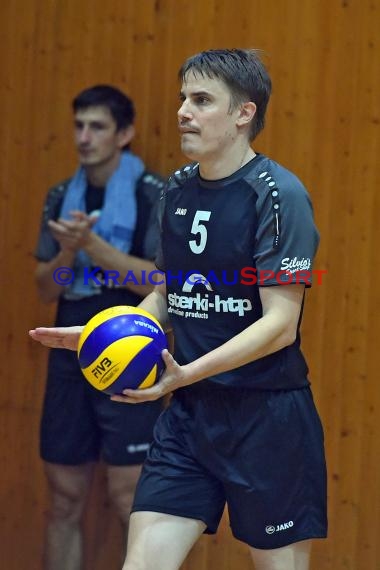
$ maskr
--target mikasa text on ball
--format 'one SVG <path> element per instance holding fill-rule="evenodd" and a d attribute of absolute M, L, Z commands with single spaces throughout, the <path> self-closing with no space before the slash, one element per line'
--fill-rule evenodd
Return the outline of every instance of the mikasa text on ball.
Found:
<path fill-rule="evenodd" d="M 163 371 L 164 365 L 161 355 L 162 351 L 167 347 L 166 336 L 159 322 L 145 310 L 129 306 L 117 306 L 102 311 L 90 319 L 81 334 L 78 347 L 78 357 L 80 366 L 85 377 L 93 387 L 108 394 L 119 394 L 124 388 L 141 389 L 152 386 Z"/>

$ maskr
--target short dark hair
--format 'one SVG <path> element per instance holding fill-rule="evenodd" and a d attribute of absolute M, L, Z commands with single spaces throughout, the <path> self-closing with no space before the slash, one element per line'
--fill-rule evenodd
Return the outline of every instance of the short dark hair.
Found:
<path fill-rule="evenodd" d="M 259 51 L 254 49 L 216 49 L 201 52 L 188 58 L 181 67 L 178 74 L 180 80 L 186 83 L 186 77 L 190 71 L 203 77 L 216 78 L 222 80 L 229 88 L 231 95 L 231 110 L 242 103 L 248 101 L 255 102 L 257 109 L 252 124 L 249 138 L 253 140 L 264 127 L 266 109 L 271 93 L 271 80 L 267 71 L 259 56 Z"/>
<path fill-rule="evenodd" d="M 110 85 L 101 84 L 86 89 L 80 92 L 72 101 L 72 108 L 74 112 L 94 106 L 103 106 L 108 108 L 117 125 L 117 131 L 126 128 L 134 123 L 135 113 L 134 104 L 130 98 L 120 90 Z"/>

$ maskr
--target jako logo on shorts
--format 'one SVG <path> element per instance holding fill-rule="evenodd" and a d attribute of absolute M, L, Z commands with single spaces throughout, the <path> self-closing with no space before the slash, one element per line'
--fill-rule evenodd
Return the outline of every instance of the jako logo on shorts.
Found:
<path fill-rule="evenodd" d="M 288 521 L 288 522 L 280 524 L 275 526 L 273 525 L 269 525 L 265 527 L 265 530 L 267 534 L 272 534 L 276 532 L 278 532 L 289 529 L 290 528 L 294 525 L 293 521 Z"/>

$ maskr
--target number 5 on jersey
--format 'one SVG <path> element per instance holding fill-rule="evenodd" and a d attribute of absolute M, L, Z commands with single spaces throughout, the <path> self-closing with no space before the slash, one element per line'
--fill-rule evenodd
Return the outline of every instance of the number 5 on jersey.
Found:
<path fill-rule="evenodd" d="M 198 235 L 198 244 L 196 239 L 189 241 L 189 245 L 192 252 L 196 254 L 199 254 L 203 252 L 206 246 L 207 240 L 207 228 L 203 222 L 209 221 L 211 215 L 210 211 L 197 210 L 194 217 L 191 232 L 194 235 Z"/>

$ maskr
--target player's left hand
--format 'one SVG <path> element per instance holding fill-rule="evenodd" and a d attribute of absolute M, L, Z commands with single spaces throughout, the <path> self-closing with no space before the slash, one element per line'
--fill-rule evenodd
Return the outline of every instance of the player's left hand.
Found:
<path fill-rule="evenodd" d="M 162 353 L 162 357 L 164 361 L 166 368 L 158 382 L 149 388 L 133 390 L 134 389 L 124 389 L 121 395 L 112 395 L 110 400 L 127 403 L 138 403 L 156 400 L 178 388 L 187 384 L 186 377 L 185 367 L 181 366 L 176 362 L 171 354 L 165 349 Z"/>
<path fill-rule="evenodd" d="M 39 342 L 45 346 L 52 348 L 56 348 L 67 349 L 75 351 L 77 350 L 80 335 L 83 329 L 83 326 L 72 326 L 70 327 L 39 327 L 29 331 L 29 336 L 34 340 Z"/>

